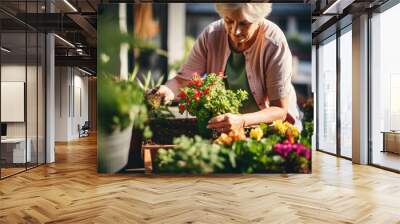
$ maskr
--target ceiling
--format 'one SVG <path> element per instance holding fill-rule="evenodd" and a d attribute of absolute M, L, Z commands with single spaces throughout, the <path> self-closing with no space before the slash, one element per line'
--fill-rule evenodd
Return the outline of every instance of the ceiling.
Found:
<path fill-rule="evenodd" d="M 18 37 L 18 33 L 27 29 L 32 31 L 47 32 L 55 32 L 60 38 L 55 38 L 56 50 L 56 64 L 61 65 L 72 65 L 85 67 L 96 72 L 96 54 L 97 36 L 96 32 L 97 22 L 97 6 L 102 3 L 129 2 L 133 1 L 99 0 L 47 0 L 48 3 L 46 7 L 45 0 L 0 0 L 0 19 L 2 32 L 14 34 L 7 34 L 4 41 L 9 42 L 9 46 L 16 49 L 20 49 L 21 54 L 27 54 L 18 46 L 24 46 L 24 40 Z M 294 0 L 290 2 L 304 2 L 311 5 L 312 13 L 312 27 L 313 37 L 318 35 L 347 14 L 354 14 L 379 6 L 388 0 L 306 0 L 304 1 Z M 340 12 L 339 14 L 332 13 L 332 9 L 327 15 L 326 13 L 328 8 L 333 8 L 334 3 Z M 32 50 L 29 45 L 27 50 L 29 54 Z M 20 51 L 15 50 L 15 55 Z M 69 44 L 62 40 L 66 40 Z"/>

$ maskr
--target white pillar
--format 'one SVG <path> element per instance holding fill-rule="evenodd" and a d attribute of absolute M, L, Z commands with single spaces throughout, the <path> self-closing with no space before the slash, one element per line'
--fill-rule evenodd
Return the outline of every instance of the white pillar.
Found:
<path fill-rule="evenodd" d="M 54 143 L 55 129 L 55 53 L 54 34 L 47 34 L 46 39 L 46 59 L 47 63 L 46 70 L 46 86 L 47 84 L 46 93 L 46 152 L 46 163 L 51 163 L 55 161 L 55 147 Z"/>
<path fill-rule="evenodd" d="M 168 62 L 171 63 L 177 60 L 182 59 L 184 53 L 185 45 L 185 17 L 186 19 L 185 12 L 185 3 L 174 3 L 168 5 L 168 30 L 169 28 L 168 37 Z"/>
<path fill-rule="evenodd" d="M 120 46 L 120 78 L 125 80 L 128 79 L 128 62 L 129 44 L 127 43 L 121 43 Z M 128 32 L 127 23 L 127 8 L 126 3 L 120 3 L 119 6 L 119 26 L 120 30 L 123 34 Z"/>
<path fill-rule="evenodd" d="M 362 15 L 354 19 L 353 18 L 352 31 L 352 60 L 353 64 L 352 69 L 353 74 L 352 85 L 352 92 L 353 96 L 352 107 L 352 159 L 354 163 L 363 164 L 368 164 L 368 38 L 368 15 Z"/>
<path fill-rule="evenodd" d="M 295 17 L 294 16 L 290 16 L 289 18 L 288 16 L 287 25 L 287 32 L 289 35 L 294 34 L 298 32 L 297 21 Z"/>
<path fill-rule="evenodd" d="M 313 94 L 313 98 L 314 106 L 313 110 L 315 111 L 313 113 L 314 115 L 313 119 L 314 123 L 314 131 L 312 137 L 312 150 L 316 150 L 316 116 L 317 110 L 316 105 L 315 107 L 317 101 L 316 96 L 317 89 L 316 82 L 316 46 L 314 45 L 312 45 L 312 54 L 311 69 L 312 69 L 311 73 L 312 77 L 311 82 L 311 90 Z"/>

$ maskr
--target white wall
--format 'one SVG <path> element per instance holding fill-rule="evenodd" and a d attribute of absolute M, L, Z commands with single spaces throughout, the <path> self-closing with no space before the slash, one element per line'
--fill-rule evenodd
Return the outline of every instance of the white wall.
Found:
<path fill-rule="evenodd" d="M 82 126 L 85 121 L 88 121 L 88 78 L 81 72 L 78 69 L 70 67 L 56 67 L 56 78 L 55 109 L 56 128 L 55 141 L 70 141 L 79 138 L 78 128 L 78 124 Z M 80 105 L 81 107 L 81 113 L 80 110 Z"/>

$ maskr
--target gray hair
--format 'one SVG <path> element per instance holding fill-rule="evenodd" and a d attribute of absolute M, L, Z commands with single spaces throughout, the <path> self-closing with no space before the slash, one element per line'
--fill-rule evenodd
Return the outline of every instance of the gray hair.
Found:
<path fill-rule="evenodd" d="M 216 3 L 215 7 L 217 12 L 220 16 L 220 17 L 224 17 L 225 12 L 230 11 L 235 11 L 239 9 L 243 11 L 242 12 L 245 18 L 250 22 L 256 22 L 261 20 L 270 14 L 270 13 L 272 9 L 272 4 L 270 3 Z"/>

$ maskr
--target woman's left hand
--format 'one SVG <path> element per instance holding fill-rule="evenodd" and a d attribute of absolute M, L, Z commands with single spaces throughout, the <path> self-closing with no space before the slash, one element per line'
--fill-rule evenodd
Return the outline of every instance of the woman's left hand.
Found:
<path fill-rule="evenodd" d="M 234 114 L 229 113 L 221 115 L 212 118 L 209 120 L 207 128 L 214 129 L 215 129 L 222 132 L 226 132 L 226 133 L 232 130 L 239 129 L 244 127 L 244 118 L 239 114 Z"/>

